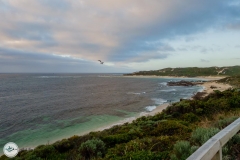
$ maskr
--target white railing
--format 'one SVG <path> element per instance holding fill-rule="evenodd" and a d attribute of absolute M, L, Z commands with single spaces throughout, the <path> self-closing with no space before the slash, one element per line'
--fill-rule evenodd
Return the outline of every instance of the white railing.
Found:
<path fill-rule="evenodd" d="M 222 160 L 222 147 L 237 133 L 240 129 L 240 118 L 239 118 L 211 138 L 205 143 L 196 151 L 189 157 L 188 156 L 187 160 Z"/>

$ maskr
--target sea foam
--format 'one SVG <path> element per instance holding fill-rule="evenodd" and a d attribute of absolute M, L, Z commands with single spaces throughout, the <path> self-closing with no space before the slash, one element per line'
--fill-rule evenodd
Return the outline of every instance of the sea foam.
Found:
<path fill-rule="evenodd" d="M 156 110 L 156 106 L 148 106 L 144 109 L 146 109 L 146 111 L 150 112 L 154 110 L 155 108 Z"/>
<path fill-rule="evenodd" d="M 157 105 L 161 105 L 167 102 L 167 100 L 160 98 L 152 98 L 152 99 L 155 103 Z"/>
<path fill-rule="evenodd" d="M 166 92 L 172 92 L 177 90 L 175 89 L 168 89 L 166 90 L 161 90 L 159 91 Z"/>

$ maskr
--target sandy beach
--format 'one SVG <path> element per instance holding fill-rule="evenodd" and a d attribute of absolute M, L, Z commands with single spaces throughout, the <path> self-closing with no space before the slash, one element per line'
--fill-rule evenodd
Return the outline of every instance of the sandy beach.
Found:
<path fill-rule="evenodd" d="M 134 75 L 130 76 L 124 76 L 122 77 L 133 78 L 171 78 L 169 79 L 176 78 L 193 78 L 200 79 L 213 80 L 217 80 L 225 78 L 225 76 L 200 76 L 194 77 L 178 76 L 163 76 L 149 75 L 150 76 L 146 75 L 148 76 L 144 75 Z"/>
<path fill-rule="evenodd" d="M 207 93 L 204 95 L 204 97 L 208 95 L 216 90 L 222 91 L 226 90 L 230 88 L 232 88 L 232 86 L 228 84 L 220 83 L 218 83 L 214 81 L 208 81 L 210 82 L 206 82 L 201 85 L 205 88 L 204 89 L 203 92 Z"/>

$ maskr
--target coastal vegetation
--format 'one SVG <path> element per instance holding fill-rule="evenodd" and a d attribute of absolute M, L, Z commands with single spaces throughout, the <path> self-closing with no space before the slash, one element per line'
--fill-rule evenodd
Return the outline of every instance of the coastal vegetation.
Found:
<path fill-rule="evenodd" d="M 129 159 L 134 160 L 155 160 L 160 159 L 171 160 L 184 160 L 196 150 L 211 137 L 225 127 L 235 120 L 240 116 L 240 93 L 239 88 L 234 87 L 233 89 L 229 89 L 222 92 L 217 90 L 205 97 L 199 97 L 192 100 L 182 100 L 179 102 L 173 103 L 160 113 L 153 116 L 144 116 L 137 119 L 130 123 L 126 123 L 122 125 L 117 125 L 102 131 L 94 132 L 81 136 L 73 136 L 69 138 L 58 141 L 52 144 L 41 145 L 32 150 L 21 150 L 14 159 L 19 160 L 88 160 L 92 159 L 121 160 Z M 224 159 L 236 159 L 240 152 L 240 134 L 238 133 L 224 146 L 223 151 Z M 240 82 L 240 76 L 235 76 L 220 80 L 221 83 L 229 82 L 235 86 L 239 86 Z M 6 160 L 7 156 L 1 156 L 0 160 Z"/>
<path fill-rule="evenodd" d="M 238 75 L 234 76 L 228 77 L 218 80 L 218 83 L 224 83 L 229 84 L 235 88 L 240 88 L 240 75 Z"/>
<path fill-rule="evenodd" d="M 135 75 L 158 76 L 178 76 L 176 77 L 183 76 L 189 77 L 204 76 L 233 76 L 240 75 L 240 66 L 230 66 L 226 67 L 210 67 L 202 68 L 196 67 L 178 68 L 166 68 L 158 70 L 142 71 L 126 74 L 124 75 Z"/>

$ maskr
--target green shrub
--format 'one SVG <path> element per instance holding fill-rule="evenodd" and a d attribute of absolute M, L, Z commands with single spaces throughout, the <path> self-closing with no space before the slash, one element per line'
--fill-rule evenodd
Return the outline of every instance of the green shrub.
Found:
<path fill-rule="evenodd" d="M 55 142 L 53 145 L 57 151 L 61 152 L 65 152 L 73 148 L 73 144 L 71 143 L 72 142 L 66 139 L 63 139 L 63 140 Z"/>
<path fill-rule="evenodd" d="M 198 128 L 192 132 L 191 139 L 193 142 L 200 146 L 202 145 L 213 136 L 220 131 L 218 128 Z"/>
<path fill-rule="evenodd" d="M 176 118 L 182 114 L 192 112 L 194 109 L 190 104 L 189 100 L 184 100 L 182 101 L 181 101 L 177 103 L 175 103 L 168 107 L 165 112 L 169 115 L 171 115 L 175 118 Z"/>
<path fill-rule="evenodd" d="M 128 157 L 133 157 L 135 156 L 131 156 L 129 153 L 138 155 L 142 151 L 149 151 L 149 152 L 157 154 L 158 153 L 165 153 L 172 148 L 173 145 L 175 140 L 175 137 L 167 136 L 161 136 L 159 137 L 147 137 L 147 138 L 131 140 L 130 142 L 126 143 L 119 144 L 117 145 L 113 148 L 109 149 L 107 155 L 106 154 L 107 159 L 118 159 L 115 157 L 124 157 L 127 159 L 131 159 Z"/>
<path fill-rule="evenodd" d="M 36 155 L 36 157 L 45 158 L 50 157 L 58 152 L 56 150 L 52 145 L 42 145 L 38 146 L 38 147 L 34 149 L 33 154 L 34 155 Z"/>
<path fill-rule="evenodd" d="M 223 148 L 223 155 L 224 159 L 235 159 L 239 158 L 237 157 L 240 152 L 240 134 L 236 134 L 236 136 L 235 134 L 229 142 L 228 140 L 228 142 Z"/>
<path fill-rule="evenodd" d="M 182 116 L 183 120 L 190 122 L 194 122 L 192 123 L 199 121 L 200 120 L 199 117 L 194 114 L 195 113 L 189 112 L 191 113 L 187 113 Z"/>
<path fill-rule="evenodd" d="M 238 95 L 236 95 L 234 96 L 230 98 L 229 98 L 228 102 L 231 108 L 238 108 L 240 105 L 240 96 Z"/>
<path fill-rule="evenodd" d="M 23 158 L 26 160 L 41 160 L 41 158 L 36 156 L 35 154 L 28 154 Z"/>
<path fill-rule="evenodd" d="M 197 108 L 196 110 L 196 114 L 201 115 L 203 113 L 203 109 L 201 108 Z"/>
<path fill-rule="evenodd" d="M 223 119 L 217 121 L 213 126 L 219 128 L 219 129 L 223 129 L 224 128 L 230 124 L 238 118 L 237 116 L 232 116 L 234 117 L 231 117 Z"/>
<path fill-rule="evenodd" d="M 174 120 L 167 120 L 169 121 L 165 121 L 160 123 L 151 131 L 149 131 L 149 134 L 153 136 L 165 135 L 172 136 L 170 135 L 175 135 L 184 136 L 191 132 L 191 128 L 188 127 L 184 125 L 178 121 Z"/>
<path fill-rule="evenodd" d="M 116 145 L 117 144 L 129 142 L 129 141 L 138 137 L 137 135 L 130 133 L 126 133 L 124 134 L 111 135 L 104 137 L 103 136 L 103 141 L 106 143 L 107 147 L 112 147 Z"/>
<path fill-rule="evenodd" d="M 150 151 L 156 151 L 161 152 L 169 150 L 171 150 L 174 144 L 177 139 L 177 137 L 175 136 L 162 136 L 158 137 L 154 137 L 152 138 L 152 142 L 151 146 Z"/>
<path fill-rule="evenodd" d="M 152 141 L 152 139 L 150 138 L 146 138 L 142 139 L 138 139 L 132 140 L 131 141 L 127 143 L 117 144 L 115 147 L 108 150 L 108 154 L 107 157 L 111 157 L 113 160 L 115 156 L 125 156 L 127 153 L 132 152 L 137 152 L 143 150 L 148 150 L 150 148 Z"/>
<path fill-rule="evenodd" d="M 178 141 L 174 146 L 173 150 L 173 154 L 170 156 L 172 160 L 184 160 L 188 158 L 192 153 L 196 151 L 198 147 L 196 146 L 192 146 L 191 147 L 190 142 L 186 141 Z"/>
<path fill-rule="evenodd" d="M 168 152 L 157 152 L 157 153 L 144 150 L 143 151 L 133 152 L 128 152 L 125 156 L 117 158 L 115 159 L 127 160 L 125 159 L 136 160 L 158 160 L 167 159 L 168 157 Z"/>
<path fill-rule="evenodd" d="M 81 144 L 80 148 L 79 146 L 79 150 L 81 154 L 81 157 L 82 155 L 85 159 L 89 160 L 87 159 L 95 158 L 99 158 L 104 156 L 106 151 L 105 144 L 102 140 L 98 139 L 94 139 L 96 138 L 89 140 Z"/>

